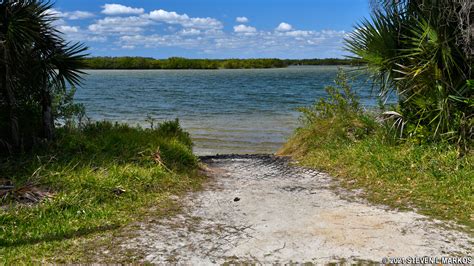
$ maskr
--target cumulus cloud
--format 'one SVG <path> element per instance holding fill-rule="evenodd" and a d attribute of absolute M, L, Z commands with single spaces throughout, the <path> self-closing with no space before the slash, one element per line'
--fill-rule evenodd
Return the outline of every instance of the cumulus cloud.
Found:
<path fill-rule="evenodd" d="M 144 16 L 131 16 L 127 17 L 106 17 L 97 21 L 93 24 L 89 25 L 88 29 L 92 32 L 97 34 L 116 33 L 121 33 L 140 32 L 144 30 L 144 27 L 149 25 L 152 23 Z"/>
<path fill-rule="evenodd" d="M 145 13 L 143 8 L 135 8 L 118 4 L 105 4 L 105 5 L 101 7 L 103 8 L 102 13 L 108 15 L 115 15 L 132 14 L 137 15 Z"/>
<path fill-rule="evenodd" d="M 175 12 L 174 11 L 170 12 L 160 9 L 159 10 L 155 10 L 151 12 L 150 13 L 150 18 L 156 20 L 156 21 L 160 21 L 172 24 L 178 24 L 183 23 L 189 20 L 190 19 L 188 15 L 184 14 L 181 15 Z"/>
<path fill-rule="evenodd" d="M 139 34 L 135 35 L 131 35 L 121 36 L 119 40 L 119 44 L 123 46 L 129 46 L 149 48 L 168 47 L 182 47 L 188 49 L 199 49 L 200 46 L 206 44 L 210 45 L 207 38 L 202 38 L 198 37 L 190 38 L 185 36 L 177 35 L 164 35 L 154 34 L 148 35 Z"/>
<path fill-rule="evenodd" d="M 63 18 L 55 22 L 56 27 L 62 32 L 68 41 L 103 42 L 101 46 L 90 45 L 90 47 L 106 50 L 111 49 L 154 49 L 162 47 L 180 48 L 194 51 L 198 54 L 207 54 L 212 57 L 227 57 L 231 56 L 252 57 L 301 57 L 338 56 L 342 54 L 342 40 L 348 34 L 343 31 L 327 30 L 317 31 L 296 29 L 286 22 L 282 22 L 274 29 L 258 29 L 247 24 L 249 20 L 245 17 L 238 17 L 234 20 L 238 22 L 230 31 L 224 30 L 223 23 L 216 18 L 208 17 L 192 17 L 187 14 L 159 9 L 147 13 L 141 8 L 136 8 L 115 4 L 108 4 L 103 6 L 102 17 L 91 21 L 88 26 L 82 26 L 74 25 L 74 20 L 94 17 L 93 13 L 82 11 L 65 12 L 61 10 L 50 10 L 51 14 Z"/>
<path fill-rule="evenodd" d="M 65 24 L 61 24 L 56 26 L 57 28 L 62 34 L 65 39 L 69 41 L 90 42 L 98 42 L 102 43 L 106 41 L 107 41 L 107 36 L 103 35 L 96 34 L 86 29 L 82 29 L 81 27 L 77 26 L 73 26 Z"/>
<path fill-rule="evenodd" d="M 197 50 L 196 52 L 212 54 L 214 56 L 226 56 L 238 54 L 241 56 L 254 57 L 315 57 L 340 56 L 342 53 L 342 39 L 347 34 L 343 31 L 326 30 L 322 31 L 310 31 L 294 30 L 285 32 L 273 31 L 256 31 L 252 32 L 243 32 L 240 34 L 234 34 L 216 31 L 212 32 L 207 31 L 196 34 L 183 34 L 183 33 L 162 35 L 158 34 L 128 34 L 120 37 L 118 43 L 121 46 L 130 46 L 146 48 L 175 47 Z M 235 28 L 244 29 L 248 29 L 239 25 Z"/>
<path fill-rule="evenodd" d="M 152 11 L 149 15 L 149 18 L 155 21 L 160 22 L 171 24 L 178 24 L 184 27 L 190 28 L 203 29 L 220 29 L 223 27 L 222 23 L 218 20 L 209 17 L 203 18 L 195 17 L 197 18 L 190 17 L 186 14 L 179 14 L 173 11 L 167 11 L 160 9 Z"/>
<path fill-rule="evenodd" d="M 182 34 L 180 35 L 189 35 L 187 36 L 196 35 L 200 35 L 202 32 L 199 30 L 191 28 L 192 29 L 185 29 L 187 28 L 184 29 L 178 33 Z"/>
<path fill-rule="evenodd" d="M 281 23 L 280 23 L 276 29 L 276 31 L 289 31 L 293 29 L 293 28 L 290 24 L 283 22 Z"/>
<path fill-rule="evenodd" d="M 71 20 L 79 20 L 84 19 L 91 18 L 95 16 L 93 13 L 85 11 L 73 11 L 71 12 L 67 12 L 63 13 L 64 17 Z"/>
<path fill-rule="evenodd" d="M 242 23 L 246 23 L 250 20 L 246 17 L 237 17 L 236 20 L 236 22 Z"/>
<path fill-rule="evenodd" d="M 79 11 L 63 12 L 59 10 L 55 9 L 49 9 L 45 12 L 48 14 L 56 17 L 62 19 L 77 20 L 90 18 L 95 16 L 93 13 L 85 11 Z"/>
<path fill-rule="evenodd" d="M 75 26 L 62 25 L 58 27 L 58 30 L 63 33 L 66 34 L 75 33 L 79 32 L 79 27 Z"/>
<path fill-rule="evenodd" d="M 306 37 L 311 35 L 312 33 L 311 31 L 295 30 L 290 30 L 292 31 L 287 31 L 283 33 L 288 36 L 299 37 Z"/>
<path fill-rule="evenodd" d="M 239 33 L 252 33 L 256 32 L 256 28 L 254 27 L 248 26 L 241 24 L 233 27 L 234 31 L 234 32 Z"/>

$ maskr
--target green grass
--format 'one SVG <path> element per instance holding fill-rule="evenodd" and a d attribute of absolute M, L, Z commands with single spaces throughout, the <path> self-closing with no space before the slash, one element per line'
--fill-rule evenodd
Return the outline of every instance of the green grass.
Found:
<path fill-rule="evenodd" d="M 340 180 L 342 185 L 348 188 L 364 188 L 366 198 L 375 203 L 380 203 L 402 209 L 415 209 L 420 213 L 436 218 L 455 221 L 465 225 L 470 229 L 474 229 L 474 155 L 472 150 L 460 153 L 456 145 L 445 143 L 433 142 L 420 145 L 409 140 L 396 140 L 386 124 L 377 122 L 374 115 L 363 111 L 357 104 L 358 100 L 348 86 L 344 76 L 337 79 L 337 87 L 328 87 L 329 99 L 317 102 L 314 106 L 302 109 L 303 114 L 302 118 L 303 126 L 296 131 L 279 153 L 283 155 L 291 155 L 303 165 L 328 172 Z"/>
<path fill-rule="evenodd" d="M 1 202 L 4 208 L 0 210 L 0 261 L 8 263 L 19 262 L 68 262 L 85 261 L 81 257 L 84 240 L 107 231 L 112 231 L 127 224 L 146 214 L 151 206 L 159 206 L 153 215 L 167 215 L 170 205 L 169 196 L 199 187 L 203 180 L 198 174 L 198 160 L 192 153 L 191 141 L 189 135 L 181 130 L 177 122 L 165 122 L 156 129 L 147 129 L 133 128 L 123 125 L 103 122 L 87 126 L 82 130 L 59 130 L 57 142 L 47 146 L 39 147 L 33 152 L 12 158 L 3 158 L 0 162 L 0 178 L 11 178 L 17 187 L 32 181 L 43 190 L 52 192 L 52 198 L 30 206 L 16 204 L 11 198 Z"/>

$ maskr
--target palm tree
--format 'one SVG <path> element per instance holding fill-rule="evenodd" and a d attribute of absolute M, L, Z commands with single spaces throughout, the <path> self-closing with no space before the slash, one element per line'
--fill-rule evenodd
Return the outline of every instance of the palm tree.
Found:
<path fill-rule="evenodd" d="M 31 138 L 35 132 L 27 132 L 20 127 L 19 116 L 26 111 L 33 113 L 36 109 L 40 110 L 42 121 L 25 121 L 25 123 L 38 124 L 41 129 L 40 137 L 50 140 L 53 138 L 53 131 L 54 127 L 52 111 L 52 98 L 55 88 L 64 87 L 68 84 L 75 85 L 80 84 L 82 61 L 86 48 L 81 44 L 69 44 L 61 37 L 61 33 L 54 28 L 53 23 L 57 18 L 49 12 L 51 4 L 38 0 L 27 0 L 23 1 L 4 1 L 0 8 L 0 82 L 1 86 L 0 93 L 4 99 L 2 103 L 8 114 L 9 137 L 7 142 L 14 148 L 20 147 L 22 138 Z M 33 116 L 26 120 L 34 120 L 38 118 Z"/>
<path fill-rule="evenodd" d="M 353 57 L 365 62 L 373 78 L 379 86 L 381 95 L 386 96 L 393 90 L 398 95 L 401 115 L 408 125 L 406 135 L 435 139 L 440 137 L 454 140 L 465 140 L 470 137 L 464 134 L 472 130 L 473 116 L 473 90 L 467 84 L 472 77 L 472 60 L 471 47 L 466 36 L 469 32 L 469 24 L 466 29 L 465 22 L 471 12 L 465 12 L 467 0 L 385 0 L 374 6 L 372 17 L 361 22 L 356 29 L 346 40 L 347 50 L 354 54 Z"/>

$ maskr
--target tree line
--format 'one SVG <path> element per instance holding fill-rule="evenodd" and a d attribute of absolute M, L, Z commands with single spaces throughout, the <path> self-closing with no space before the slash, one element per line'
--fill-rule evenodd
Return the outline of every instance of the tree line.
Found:
<path fill-rule="evenodd" d="M 328 58 L 320 59 L 316 58 L 314 59 L 288 59 L 282 60 L 288 65 L 345 65 L 356 66 L 361 65 L 364 63 L 362 61 L 358 59 L 336 58 Z"/>
<path fill-rule="evenodd" d="M 239 69 L 262 68 L 284 68 L 293 65 L 356 65 L 360 63 L 357 60 L 332 58 L 324 59 L 278 59 L 274 58 L 252 59 L 190 59 L 179 57 L 173 57 L 166 59 L 157 59 L 145 57 L 90 57 L 83 60 L 85 67 L 89 69 Z"/>

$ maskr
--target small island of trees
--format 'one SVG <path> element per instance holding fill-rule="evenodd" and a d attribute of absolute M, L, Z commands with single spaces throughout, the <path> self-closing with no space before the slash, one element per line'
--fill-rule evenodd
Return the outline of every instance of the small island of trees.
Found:
<path fill-rule="evenodd" d="M 355 65 L 360 63 L 357 60 L 333 58 L 323 59 L 279 59 L 273 58 L 251 59 L 191 59 L 179 57 L 171 57 L 167 59 L 157 59 L 146 57 L 91 57 L 83 60 L 86 68 L 91 69 L 241 69 L 264 68 L 284 68 L 293 65 Z"/>

